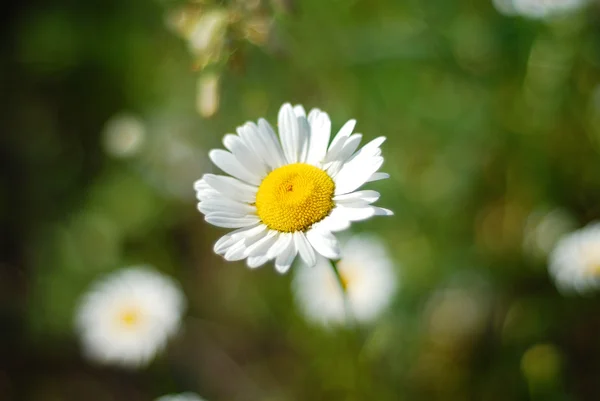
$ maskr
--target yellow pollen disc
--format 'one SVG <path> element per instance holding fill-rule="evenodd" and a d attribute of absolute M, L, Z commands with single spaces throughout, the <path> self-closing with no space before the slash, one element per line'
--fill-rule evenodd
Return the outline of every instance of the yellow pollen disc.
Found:
<path fill-rule="evenodd" d="M 355 269 L 346 269 L 341 266 L 344 266 L 344 261 L 338 261 L 338 269 L 341 283 L 335 283 L 341 286 L 345 292 L 353 282 L 357 281 L 357 275 Z"/>
<path fill-rule="evenodd" d="M 586 273 L 590 276 L 600 277 L 600 261 L 599 261 L 595 263 L 589 263 L 586 269 Z"/>
<path fill-rule="evenodd" d="M 122 327 L 131 328 L 135 327 L 139 323 L 141 319 L 140 312 L 135 308 L 127 308 L 120 312 L 117 318 L 118 322 Z"/>
<path fill-rule="evenodd" d="M 267 175 L 261 183 L 256 196 L 256 203 L 257 213 L 263 223 L 271 229 L 281 232 L 287 232 L 306 231 L 314 224 L 325 218 L 330 212 L 334 205 L 333 199 L 335 187 L 333 180 L 322 170 L 314 166 L 302 163 L 296 163 L 277 168 Z"/>

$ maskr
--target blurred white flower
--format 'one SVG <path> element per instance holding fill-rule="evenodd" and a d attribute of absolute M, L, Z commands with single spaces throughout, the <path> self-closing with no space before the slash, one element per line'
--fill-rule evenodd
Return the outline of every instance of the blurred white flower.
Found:
<path fill-rule="evenodd" d="M 257 124 L 249 122 L 237 129 L 238 135 L 226 134 L 222 142 L 228 151 L 217 149 L 210 151 L 209 156 L 215 165 L 229 175 L 205 174 L 194 186 L 199 200 L 198 209 L 209 223 L 224 228 L 237 229 L 218 240 L 214 247 L 215 252 L 223 255 L 226 260 L 233 261 L 247 259 L 248 266 L 254 268 L 273 260 L 278 271 L 283 274 L 290 268 L 298 253 L 307 265 L 316 265 L 318 254 L 334 260 L 340 256 L 337 238 L 331 233 L 345 230 L 354 222 L 368 219 L 376 215 L 392 215 L 392 211 L 372 205 L 381 196 L 374 190 L 357 190 L 368 182 L 388 178 L 387 174 L 378 172 L 384 160 L 380 147 L 386 137 L 379 137 L 358 149 L 362 135 L 353 133 L 356 121 L 350 120 L 344 124 L 330 144 L 331 122 L 327 114 L 315 108 L 307 115 L 303 107 L 286 103 L 280 109 L 278 119 L 279 139 L 270 124 L 261 118 Z"/>
<path fill-rule="evenodd" d="M 206 170 L 207 161 L 193 136 L 197 133 L 197 121 L 188 115 L 177 113 L 168 110 L 152 115 L 149 119 L 149 132 L 147 145 L 137 161 L 137 166 L 141 175 L 153 186 L 166 196 L 186 201 L 190 201 L 195 198 L 195 193 L 191 188 L 197 177 L 197 171 Z"/>
<path fill-rule="evenodd" d="M 596 222 L 576 231 L 562 237 L 557 244 L 550 256 L 549 267 L 549 271 L 559 290 L 566 292 L 571 292 L 575 291 L 581 293 L 592 291 L 600 287 L 600 223 Z"/>
<path fill-rule="evenodd" d="M 120 270 L 94 283 L 89 291 L 84 296 L 77 310 L 75 318 L 76 328 L 80 336 L 85 356 L 98 363 L 116 364 L 129 367 L 135 367 L 147 364 L 165 346 L 168 339 L 178 331 L 182 314 L 185 308 L 185 299 L 179 285 L 169 277 L 145 266 L 137 266 Z"/>
<path fill-rule="evenodd" d="M 204 399 L 193 393 L 187 392 L 188 393 L 175 394 L 167 395 L 160 397 L 154 401 L 204 401 Z"/>
<path fill-rule="evenodd" d="M 488 317 L 490 306 L 490 289 L 483 280 L 477 278 L 476 282 L 466 277 L 458 277 L 461 281 L 435 291 L 427 302 L 424 315 L 427 320 L 427 333 L 432 341 L 438 345 L 451 347 L 459 343 L 469 341 L 483 331 Z"/>
<path fill-rule="evenodd" d="M 139 152 L 143 145 L 145 140 L 146 130 L 144 124 L 141 119 L 134 115 L 126 113 L 116 115 L 109 119 L 105 125 L 103 132 L 103 139 L 105 151 L 109 154 L 116 157 L 124 158 L 133 156 Z"/>
<path fill-rule="evenodd" d="M 499 12 L 506 15 L 519 15 L 527 18 L 538 19 L 547 18 L 556 15 L 567 13 L 575 10 L 587 4 L 589 0 L 493 0 L 494 5 Z"/>
<path fill-rule="evenodd" d="M 193 54 L 197 56 L 202 68 L 209 63 L 219 59 L 224 46 L 229 19 L 227 10 L 215 8 L 207 11 L 202 14 L 190 32 L 188 39 L 190 48 Z"/>
<path fill-rule="evenodd" d="M 345 288 L 347 300 L 346 305 L 341 286 L 328 260 L 320 257 L 315 267 L 303 265 L 296 269 L 293 285 L 296 303 L 308 320 L 325 326 L 342 325 L 348 323 L 348 318 L 354 319 L 359 323 L 369 323 L 379 316 L 384 309 L 389 305 L 396 288 L 396 276 L 394 272 L 393 263 L 380 241 L 371 236 L 357 235 L 348 240 L 342 249 L 343 259 L 337 263 L 338 270 Z"/>
<path fill-rule="evenodd" d="M 566 210 L 560 209 L 553 209 L 549 210 L 540 208 L 531 213 L 528 217 L 524 228 L 523 243 L 523 248 L 530 256 L 541 259 L 545 259 L 552 250 L 557 242 L 561 237 L 575 228 L 575 222 L 573 217 Z"/>
<path fill-rule="evenodd" d="M 207 118 L 213 116 L 218 111 L 220 100 L 219 76 L 215 73 L 205 73 L 198 78 L 197 87 L 196 108 L 200 115 Z"/>

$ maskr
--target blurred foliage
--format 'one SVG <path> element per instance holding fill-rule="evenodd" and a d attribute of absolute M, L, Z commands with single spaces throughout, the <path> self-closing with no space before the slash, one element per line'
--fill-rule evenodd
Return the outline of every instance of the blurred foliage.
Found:
<path fill-rule="evenodd" d="M 600 398 L 599 298 L 562 297 L 547 276 L 545 255 L 562 232 L 600 218 L 600 16 L 597 4 L 544 21 L 502 16 L 489 1 L 298 0 L 161 2 L 61 1 L 14 3 L 3 14 L 0 74 L 3 96 L 0 143 L 0 219 L 2 223 L 0 276 L 0 400 L 150 400 L 166 392 L 195 391 L 210 400 L 596 400 Z M 212 244 L 224 231 L 205 224 L 196 209 L 192 181 L 217 169 L 207 162 L 206 153 L 244 121 L 265 117 L 273 123 L 284 100 L 328 111 L 336 131 L 348 118 L 355 118 L 366 139 L 386 135 L 384 170 L 393 178 L 370 185 L 382 193 L 381 205 L 395 211 L 395 217 L 374 219 L 352 227 L 382 236 L 395 259 L 401 287 L 391 308 L 374 327 L 324 332 L 303 322 L 291 300 L 290 275 L 280 276 L 269 266 L 252 272 L 241 263 L 226 263 L 212 253 Z M 179 279 L 191 303 L 183 334 L 147 369 L 136 373 L 90 365 L 80 357 L 71 317 L 79 296 L 100 274 L 138 262 L 151 264 Z M 182 10 L 192 10 L 196 19 L 211 13 L 225 18 L 200 40 L 211 54 L 195 53 L 189 42 L 191 30 L 172 23 Z M 115 118 L 127 115 L 126 124 L 114 124 Z M 209 73 L 216 81 L 197 83 Z"/>

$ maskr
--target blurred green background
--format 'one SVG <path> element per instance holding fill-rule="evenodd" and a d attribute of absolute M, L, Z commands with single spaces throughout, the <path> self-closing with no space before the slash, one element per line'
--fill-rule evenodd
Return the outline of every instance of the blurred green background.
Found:
<path fill-rule="evenodd" d="M 600 218 L 600 15 L 596 4 L 542 21 L 500 14 L 490 0 L 346 0 L 198 1 L 193 3 L 101 0 L 34 1 L 9 4 L 2 14 L 0 153 L 0 400 L 151 400 L 164 393 L 192 390 L 213 401 L 228 400 L 599 400 L 600 394 L 600 303 L 597 296 L 562 296 L 547 275 L 546 255 L 559 234 Z M 293 272 L 281 277 L 270 265 L 251 272 L 241 263 L 226 263 L 212 252 L 212 243 L 226 231 L 207 225 L 196 209 L 193 182 L 206 172 L 216 172 L 206 153 L 243 122 L 264 117 L 274 124 L 279 106 L 287 100 L 328 111 L 335 130 L 352 117 L 367 140 L 386 135 L 384 168 L 392 178 L 369 185 L 383 194 L 379 204 L 395 211 L 395 217 L 372 219 L 351 228 L 380 235 L 395 259 L 400 287 L 391 307 L 373 327 L 327 331 L 308 325 L 298 313 L 289 287 Z M 153 265 L 181 281 L 190 303 L 183 331 L 149 367 L 136 372 L 91 365 L 81 357 L 72 324 L 74 308 L 91 281 L 112 270 L 140 262 Z M 190 34 L 197 21 L 212 28 Z"/>

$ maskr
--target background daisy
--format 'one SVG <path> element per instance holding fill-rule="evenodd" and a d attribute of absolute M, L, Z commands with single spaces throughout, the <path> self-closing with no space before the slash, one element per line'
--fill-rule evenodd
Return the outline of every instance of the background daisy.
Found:
<path fill-rule="evenodd" d="M 361 323 L 367 323 L 376 319 L 390 302 L 396 288 L 396 277 L 393 264 L 381 242 L 373 236 L 357 235 L 348 240 L 343 249 L 343 257 L 337 266 L 345 292 L 345 296 L 329 261 L 321 257 L 315 267 L 311 267 L 304 265 L 296 269 L 293 285 L 296 303 L 308 320 L 324 325 L 342 324 L 347 323 L 349 318 Z M 348 304 L 344 304 L 346 295 Z"/>
<path fill-rule="evenodd" d="M 76 313 L 76 328 L 80 337 L 85 355 L 95 362 L 116 364 L 133 367 L 146 364 L 164 347 L 168 339 L 179 330 L 181 316 L 185 307 L 185 299 L 178 284 L 170 278 L 146 266 L 140 266 L 119 270 L 96 282 L 82 299 Z"/>
<path fill-rule="evenodd" d="M 540 19 L 568 13 L 578 9 L 588 4 L 589 0 L 492 0 L 498 11 L 507 15 L 520 15 L 527 18 Z"/>
<path fill-rule="evenodd" d="M 581 229 L 566 235 L 559 241 L 550 256 L 549 271 L 557 286 L 561 291 L 570 292 L 575 291 L 583 293 L 598 289 L 600 286 L 600 223 L 596 222 Z"/>
<path fill-rule="evenodd" d="M 232 177 L 206 173 L 195 185 L 199 201 L 198 208 L 205 216 L 206 221 L 220 227 L 238 229 L 218 240 L 214 247 L 214 251 L 230 261 L 245 259 L 250 267 L 256 267 L 274 259 L 276 269 L 282 273 L 288 271 L 298 253 L 306 265 L 313 266 L 317 263 L 317 255 L 332 259 L 339 258 L 339 245 L 332 233 L 348 228 L 352 222 L 367 219 L 375 215 L 392 215 L 391 211 L 370 205 L 379 199 L 379 193 L 371 190 L 357 191 L 366 182 L 387 178 L 387 174 L 378 172 L 384 160 L 379 149 L 385 138 L 379 136 L 357 151 L 362 135 L 353 132 L 356 120 L 346 122 L 330 143 L 331 123 L 328 114 L 314 108 L 307 116 L 303 107 L 284 104 L 280 109 L 278 117 L 279 140 L 270 124 L 261 118 L 257 124 L 249 122 L 237 129 L 238 135 L 227 134 L 222 141 L 227 150 L 212 150 L 209 155 L 214 164 Z"/>
<path fill-rule="evenodd" d="M 185 393 L 177 394 L 166 395 L 158 398 L 154 401 L 204 401 L 204 399 L 193 393 L 189 392 Z"/>

